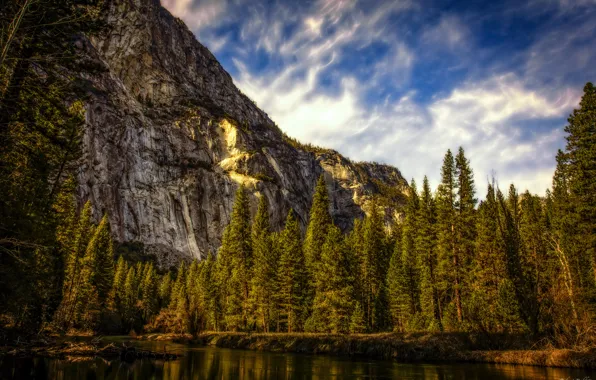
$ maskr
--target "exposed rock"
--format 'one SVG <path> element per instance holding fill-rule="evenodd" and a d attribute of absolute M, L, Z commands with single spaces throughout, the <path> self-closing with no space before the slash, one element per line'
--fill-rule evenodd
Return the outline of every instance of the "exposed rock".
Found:
<path fill-rule="evenodd" d="M 254 214 L 260 196 L 268 197 L 273 227 L 280 230 L 289 208 L 294 209 L 303 226 L 307 221 L 313 191 L 318 177 L 324 173 L 332 201 L 331 211 L 335 221 L 343 230 L 349 229 L 354 218 L 362 216 L 373 194 L 377 195 L 388 219 L 395 218 L 395 206 L 401 205 L 408 186 L 397 169 L 383 165 L 364 163 L 355 164 L 333 151 L 308 148 L 286 138 L 265 113 L 236 88 L 230 76 L 207 49 L 200 44 L 184 24 L 153 0 L 118 0 L 110 2 L 108 17 L 111 28 L 107 34 L 92 39 L 89 54 L 103 63 L 108 71 L 89 78 L 94 88 L 87 106 L 87 126 L 84 139 L 84 158 L 79 174 L 79 197 L 81 202 L 91 199 L 97 215 L 108 211 L 113 234 L 118 242 L 142 242 L 148 253 L 156 253 L 164 264 L 181 257 L 204 258 L 208 252 L 219 247 L 222 233 L 229 220 L 235 191 L 243 183 L 251 194 L 251 203 Z"/>

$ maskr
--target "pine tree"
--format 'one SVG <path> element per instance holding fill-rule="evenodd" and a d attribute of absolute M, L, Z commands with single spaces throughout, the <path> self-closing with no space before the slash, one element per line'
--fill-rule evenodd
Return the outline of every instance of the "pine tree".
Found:
<path fill-rule="evenodd" d="M 71 250 L 66 259 L 66 267 L 64 279 L 63 296 L 60 306 L 57 311 L 55 319 L 59 327 L 66 329 L 77 323 L 83 306 L 84 300 L 82 296 L 82 285 L 86 279 L 82 276 L 84 263 L 84 257 L 90 240 L 94 232 L 94 227 L 91 218 L 92 209 L 90 202 L 87 202 L 80 213 L 79 220 Z"/>
<path fill-rule="evenodd" d="M 404 331 L 405 327 L 405 318 L 407 314 L 407 310 L 404 310 L 404 296 L 402 284 L 402 265 L 401 260 L 402 256 L 401 252 L 402 244 L 401 236 L 399 234 L 393 250 L 387 275 L 387 283 L 389 298 L 389 308 L 393 329 L 397 331 Z"/>
<path fill-rule="evenodd" d="M 124 286 L 128 269 L 128 265 L 121 254 L 118 258 L 116 265 L 116 269 L 112 286 L 112 302 L 113 306 L 116 310 L 120 310 L 122 303 L 124 299 Z"/>
<path fill-rule="evenodd" d="M 353 299 L 352 276 L 350 272 L 350 264 L 348 259 L 347 248 L 341 232 L 337 227 L 332 225 L 329 229 L 322 249 L 316 281 L 317 292 L 313 303 L 313 313 L 309 321 L 309 330 L 316 331 L 338 333 L 345 333 L 349 331 L 353 305 Z"/>
<path fill-rule="evenodd" d="M 102 305 L 107 303 L 110 291 L 112 287 L 114 275 L 113 268 L 113 248 L 111 234 L 107 214 L 102 219 L 88 245 L 85 258 L 91 267 L 90 276 L 90 280 L 97 292 L 98 302 Z"/>
<path fill-rule="evenodd" d="M 359 307 L 363 308 L 364 292 L 363 280 L 364 278 L 364 251 L 363 228 L 363 223 L 362 219 L 356 219 L 352 230 L 349 234 L 347 239 L 348 251 L 348 258 L 350 266 L 350 271 L 353 275 L 353 279 L 354 297 Z M 364 308 L 361 312 L 364 313 Z"/>
<path fill-rule="evenodd" d="M 169 308 L 173 315 L 173 321 L 170 321 L 172 332 L 181 333 L 185 333 L 189 331 L 190 327 L 190 321 L 188 313 L 189 309 L 189 305 L 187 283 L 187 271 L 183 262 L 178 269 L 178 272 L 173 286 Z"/>
<path fill-rule="evenodd" d="M 416 238 L 419 231 L 417 217 L 419 213 L 420 204 L 415 181 L 411 180 L 411 190 L 405 210 L 405 218 L 402 229 L 401 236 L 401 264 L 398 276 L 399 292 L 403 303 L 402 308 L 408 315 L 407 320 L 415 319 L 420 311 L 420 280 L 419 265 L 417 255 Z"/>
<path fill-rule="evenodd" d="M 456 310 L 457 320 L 460 324 L 463 320 L 463 312 L 461 300 L 461 290 L 459 286 L 459 278 L 454 268 L 459 266 L 456 243 L 456 211 L 455 206 L 457 183 L 456 185 L 455 164 L 454 157 L 449 149 L 444 158 L 441 170 L 441 182 L 437 191 L 437 219 L 438 241 L 440 255 L 439 258 L 439 266 L 440 292 L 447 297 L 440 303 L 444 305 L 452 303 Z"/>
<path fill-rule="evenodd" d="M 519 309 L 521 317 L 528 328 L 535 335 L 538 331 L 538 307 L 535 289 L 536 285 L 524 270 L 524 254 L 519 229 L 519 199 L 515 187 L 511 185 L 507 199 L 505 199 L 501 192 L 497 190 L 497 199 L 501 216 L 498 226 L 501 237 L 504 247 L 506 267 L 508 280 L 512 282 L 509 287 L 513 291 L 511 295 L 507 297 L 512 304 L 505 305 L 506 309 L 515 310 Z"/>
<path fill-rule="evenodd" d="M 285 227 L 282 234 L 281 241 L 282 250 L 278 268 L 279 296 L 281 311 L 287 326 L 287 332 L 294 332 L 300 330 L 304 316 L 304 305 L 306 274 L 305 269 L 304 256 L 302 248 L 300 228 L 292 210 L 290 210 L 287 217 Z"/>
<path fill-rule="evenodd" d="M 219 310 L 219 305 L 217 295 L 217 289 L 215 286 L 214 269 L 215 271 L 215 260 L 214 255 L 210 252 L 207 257 L 207 259 L 203 262 L 203 266 L 198 279 L 197 287 L 202 290 L 201 292 L 202 300 L 201 302 L 205 310 L 205 328 L 217 331 L 219 328 L 218 317 L 220 313 Z"/>
<path fill-rule="evenodd" d="M 158 294 L 157 277 L 155 269 L 151 264 L 146 272 L 146 273 L 142 283 L 142 299 L 141 297 L 142 305 L 143 317 L 146 322 L 150 321 L 153 316 L 157 313 L 159 304 L 158 303 Z"/>
<path fill-rule="evenodd" d="M 360 334 L 365 332 L 366 330 L 365 316 L 364 315 L 363 309 L 360 303 L 356 301 L 353 310 L 351 317 L 350 322 L 349 332 L 353 334 Z"/>
<path fill-rule="evenodd" d="M 310 211 L 309 221 L 304 241 L 304 253 L 306 265 L 310 279 L 315 283 L 315 288 L 312 289 L 306 301 L 309 307 L 317 291 L 315 278 L 319 275 L 320 267 L 319 265 L 324 244 L 329 230 L 333 224 L 329 209 L 330 204 L 329 197 L 325 181 L 324 174 L 319 177 L 316 187 Z"/>
<path fill-rule="evenodd" d="M 237 192 L 230 223 L 224 232 L 218 260 L 218 279 L 225 324 L 229 330 L 239 330 L 247 328 L 249 308 L 249 299 L 250 281 L 252 273 L 252 241 L 250 219 L 249 200 L 242 185 Z"/>
<path fill-rule="evenodd" d="M 135 266 L 130 266 L 127 273 L 126 278 L 124 285 L 124 291 L 123 310 L 122 321 L 125 328 L 130 329 L 134 328 L 137 311 L 137 295 L 138 291 L 135 286 L 136 280 Z"/>
<path fill-rule="evenodd" d="M 420 273 L 420 301 L 422 313 L 427 326 L 431 330 L 442 330 L 441 313 L 441 308 L 439 296 L 439 289 L 437 276 L 438 260 L 438 253 L 436 231 L 436 211 L 435 202 L 431 193 L 430 186 L 426 175 L 423 181 L 423 186 L 422 193 L 420 197 L 420 205 L 417 217 L 417 225 L 415 242 L 418 262 L 418 266 Z"/>
<path fill-rule="evenodd" d="M 385 235 L 383 219 L 377 208 L 376 202 L 372 201 L 370 207 L 370 214 L 365 220 L 363 230 L 363 275 L 362 282 L 364 310 L 368 330 L 375 330 L 374 319 L 375 302 L 380 293 L 381 286 L 382 286 L 386 276 L 386 269 L 389 263 L 389 257 L 385 245 Z"/>
<path fill-rule="evenodd" d="M 584 88 L 584 94 L 579 106 L 568 119 L 568 124 L 565 128 L 567 144 L 564 151 L 559 151 L 557 155 L 557 168 L 553 179 L 551 227 L 548 237 L 550 249 L 557 258 L 568 303 L 577 331 L 580 317 L 593 318 L 596 292 L 596 186 L 593 179 L 596 175 L 596 151 L 594 142 L 596 131 L 594 116 L 596 112 L 596 88 L 589 82 Z"/>
<path fill-rule="evenodd" d="M 251 284 L 251 311 L 255 317 L 257 323 L 262 331 L 268 332 L 272 321 L 274 304 L 273 298 L 275 291 L 276 284 L 277 258 L 271 242 L 268 204 L 265 197 L 261 197 L 259 205 L 252 228 L 252 241 L 254 261 L 254 266 Z"/>
<path fill-rule="evenodd" d="M 463 300 L 466 296 L 469 288 L 469 275 L 471 268 L 474 253 L 475 233 L 475 208 L 477 201 L 475 197 L 475 189 L 473 175 L 469 161 L 465 156 L 464 150 L 461 146 L 455 159 L 455 172 L 457 184 L 457 195 L 455 205 L 456 212 L 455 235 L 456 242 L 455 253 L 453 260 L 454 284 L 459 321 L 463 320 Z"/>
<path fill-rule="evenodd" d="M 170 304 L 171 300 L 171 296 L 172 276 L 171 272 L 168 271 L 162 278 L 159 287 L 159 299 L 160 309 L 166 308 Z"/>
<path fill-rule="evenodd" d="M 596 227 L 596 176 L 596 121 L 596 87 L 591 83 L 587 83 L 584 88 L 584 93 L 580 102 L 579 109 L 574 110 L 572 114 L 568 119 L 568 124 L 565 128 L 567 144 L 565 151 L 565 162 L 564 169 L 569 179 L 568 186 L 572 208 L 572 212 L 578 215 L 577 233 L 581 236 L 584 243 L 582 247 L 591 258 L 591 263 L 593 272 L 592 277 L 596 275 Z"/>

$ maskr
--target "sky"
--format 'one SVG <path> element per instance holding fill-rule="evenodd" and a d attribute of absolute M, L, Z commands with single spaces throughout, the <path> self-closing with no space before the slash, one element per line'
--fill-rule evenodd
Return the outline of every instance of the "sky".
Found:
<path fill-rule="evenodd" d="M 443 157 L 448 148 L 455 152 L 462 145 L 473 169 L 479 197 L 483 198 L 489 178 L 495 177 L 501 188 L 507 188 L 513 181 L 521 192 L 526 190 L 543 195 L 551 185 L 557 149 L 565 147 L 564 128 L 568 115 L 578 106 L 585 83 L 596 79 L 596 0 L 399 0 L 393 1 L 357 0 L 162 0 L 162 4 L 174 15 L 182 19 L 202 44 L 208 47 L 233 78 L 236 85 L 253 100 L 289 135 L 303 141 L 334 149 L 355 161 L 375 161 L 396 166 L 408 181 L 414 178 L 419 185 L 426 174 L 434 188 L 438 185 Z"/>

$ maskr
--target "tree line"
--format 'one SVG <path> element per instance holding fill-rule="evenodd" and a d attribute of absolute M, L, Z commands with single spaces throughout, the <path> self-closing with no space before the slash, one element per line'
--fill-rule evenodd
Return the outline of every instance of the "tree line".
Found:
<path fill-rule="evenodd" d="M 84 101 L 89 85 L 76 73 L 102 70 L 79 53 L 84 44 L 80 35 L 101 32 L 101 2 L 82 0 L 16 0 L 0 10 L 0 326 L 21 329 L 83 329 L 109 332 L 142 330 L 196 333 L 203 330 L 234 331 L 360 333 L 387 331 L 468 331 L 488 333 L 520 333 L 551 338 L 561 346 L 592 338 L 596 311 L 596 89 L 588 82 L 580 105 L 568 119 L 565 151 L 559 151 L 552 186 L 543 197 L 519 191 L 512 185 L 503 192 L 493 180 L 479 203 L 472 169 L 463 149 L 444 155 L 440 185 L 433 191 L 425 177 L 420 190 L 413 179 L 401 219 L 388 226 L 384 209 L 372 197 L 363 219 L 356 219 L 352 230 L 342 234 L 329 213 L 329 197 L 323 176 L 317 184 L 305 233 L 291 210 L 282 231 L 273 231 L 269 222 L 269 206 L 262 197 L 255 217 L 251 217 L 248 196 L 242 186 L 237 192 L 231 220 L 225 231 L 219 251 L 200 262 L 183 263 L 175 272 L 164 272 L 150 263 L 128 262 L 115 253 L 106 214 L 95 224 L 89 203 L 78 211 L 75 200 L 76 183 L 72 178 L 77 169 L 84 118 Z"/>

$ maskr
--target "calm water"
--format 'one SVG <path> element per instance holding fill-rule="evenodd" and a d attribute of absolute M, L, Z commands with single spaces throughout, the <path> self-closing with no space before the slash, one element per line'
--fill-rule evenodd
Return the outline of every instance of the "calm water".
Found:
<path fill-rule="evenodd" d="M 28 359 L 0 358 L 0 379 L 17 379 L 26 378 L 49 379 L 374 379 L 476 379 L 480 380 L 525 378 L 530 379 L 596 379 L 596 373 L 580 370 L 532 367 L 526 366 L 479 364 L 401 364 L 389 361 L 354 359 L 338 357 L 292 354 L 284 354 L 181 345 L 161 342 L 137 342 L 143 348 L 162 351 L 166 343 L 168 351 L 178 351 L 186 353 L 184 357 L 175 361 L 138 360 L 132 363 L 123 362 L 119 360 L 109 361 L 99 358 L 82 360 Z"/>

